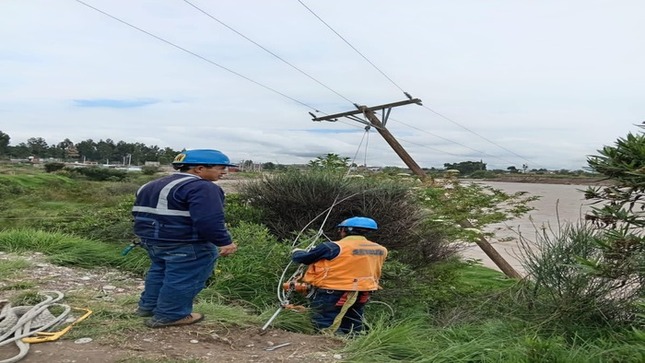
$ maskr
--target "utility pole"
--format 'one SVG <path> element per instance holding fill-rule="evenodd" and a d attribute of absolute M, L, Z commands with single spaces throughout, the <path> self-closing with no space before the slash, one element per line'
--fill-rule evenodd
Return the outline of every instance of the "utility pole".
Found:
<path fill-rule="evenodd" d="M 350 119 L 364 124 L 368 127 L 375 127 L 377 131 L 393 149 L 410 170 L 424 180 L 428 179 L 432 180 L 414 160 L 400 144 L 390 132 L 385 127 L 392 108 L 394 107 L 406 105 L 414 103 L 420 105 L 422 104 L 420 99 L 410 97 L 408 100 L 376 106 L 370 107 L 355 104 L 357 110 L 321 117 L 316 117 L 312 113 L 313 121 L 330 121 L 335 122 L 340 117 L 346 117 Z M 383 111 L 382 121 L 375 115 L 374 111 Z M 362 113 L 368 119 L 368 122 L 355 116 Z"/>
<path fill-rule="evenodd" d="M 417 98 L 412 98 L 409 94 L 405 93 L 409 100 L 407 100 L 376 106 L 371 107 L 355 104 L 357 110 L 340 113 L 317 118 L 313 113 L 310 113 L 314 121 L 328 121 L 335 122 L 342 116 L 366 125 L 367 128 L 374 127 L 408 167 L 423 181 L 429 179 L 434 182 L 431 177 L 427 175 L 398 142 L 392 134 L 385 127 L 391 111 L 395 107 L 411 104 L 421 105 L 422 101 Z M 509 277 L 519 279 L 523 277 L 506 261 L 484 237 L 480 235 L 476 243 L 486 254 L 500 269 L 504 273 Z M 470 228 L 474 227 L 469 220 L 460 221 L 460 225 L 465 228 Z M 382 121 L 375 115 L 375 111 L 382 111 Z M 363 114 L 368 121 L 361 119 L 355 115 Z"/>

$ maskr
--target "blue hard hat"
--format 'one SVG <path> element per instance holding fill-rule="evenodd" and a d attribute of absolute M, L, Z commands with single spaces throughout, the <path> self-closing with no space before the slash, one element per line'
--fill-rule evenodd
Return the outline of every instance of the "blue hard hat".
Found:
<path fill-rule="evenodd" d="M 187 150 L 177 155 L 174 159 L 172 163 L 174 166 L 183 165 L 222 165 L 230 167 L 235 167 L 236 165 L 232 164 L 229 158 L 223 153 L 217 150 L 209 149 L 197 149 L 193 150 Z"/>
<path fill-rule="evenodd" d="M 366 229 L 377 230 L 378 226 L 375 220 L 367 217 L 353 217 L 345 220 L 336 226 L 339 227 L 351 227 L 362 228 Z"/>

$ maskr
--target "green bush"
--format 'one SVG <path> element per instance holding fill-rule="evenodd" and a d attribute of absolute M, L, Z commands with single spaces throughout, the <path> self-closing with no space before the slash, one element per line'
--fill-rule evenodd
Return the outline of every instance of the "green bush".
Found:
<path fill-rule="evenodd" d="M 65 163 L 57 162 L 54 162 L 50 163 L 45 163 L 44 166 L 46 172 L 49 173 L 57 171 L 62 169 L 65 167 Z"/>
<path fill-rule="evenodd" d="M 393 250 L 400 250 L 402 258 L 423 265 L 448 258 L 455 252 L 453 247 L 446 243 L 442 231 L 423 225 L 427 215 L 417 202 L 417 197 L 412 191 L 413 181 L 406 182 L 391 180 L 359 179 L 349 179 L 338 173 L 314 171 L 305 172 L 291 171 L 248 182 L 241 187 L 240 197 L 249 205 L 261 211 L 263 222 L 275 236 L 281 239 L 289 239 L 304 229 L 318 230 L 320 227 L 328 238 L 337 238 L 336 226 L 345 219 L 354 216 L 368 216 L 376 220 L 379 226 L 379 230 L 370 234 L 370 238 Z"/>
<path fill-rule="evenodd" d="M 88 180 L 97 181 L 124 181 L 127 177 L 127 172 L 123 170 L 119 170 L 99 167 L 84 167 L 82 168 L 75 168 L 69 169 L 72 175 L 83 176 Z"/>
<path fill-rule="evenodd" d="M 153 175 L 160 171 L 160 168 L 157 166 L 146 165 L 146 166 L 141 167 L 141 172 L 145 175 Z"/>
<path fill-rule="evenodd" d="M 637 304 L 643 293 L 639 278 L 628 279 L 612 278 L 595 274 L 582 261 L 598 261 L 602 259 L 602 251 L 597 248 L 597 243 L 604 237 L 601 232 L 582 222 L 577 225 L 562 225 L 557 233 L 546 230 L 536 234 L 537 241 L 533 242 L 520 236 L 520 252 L 523 258 L 522 263 L 529 276 L 529 282 L 524 284 L 521 299 L 539 319 L 550 320 L 560 327 L 567 328 L 583 325 L 590 326 L 603 326 L 638 321 L 639 308 Z"/>
<path fill-rule="evenodd" d="M 207 295 L 223 296 L 228 300 L 239 300 L 243 303 L 249 303 L 259 309 L 269 305 L 277 306 L 278 302 L 276 294 L 276 289 L 281 274 L 289 260 L 289 247 L 277 241 L 264 226 L 242 222 L 238 226 L 231 228 L 231 234 L 238 247 L 238 251 L 233 255 L 219 259 L 214 276 L 210 281 L 209 287 L 203 293 L 206 299 Z"/>

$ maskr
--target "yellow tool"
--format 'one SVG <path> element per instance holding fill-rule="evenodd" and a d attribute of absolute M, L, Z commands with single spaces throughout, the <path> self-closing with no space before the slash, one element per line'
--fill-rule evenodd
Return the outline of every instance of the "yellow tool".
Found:
<path fill-rule="evenodd" d="M 37 332 L 35 336 L 23 338 L 22 342 L 32 344 L 46 342 L 55 341 L 68 332 L 76 324 L 84 320 L 92 314 L 91 310 L 83 308 L 73 308 L 73 309 L 86 311 L 84 314 L 73 322 L 63 329 L 59 331 L 55 332 Z"/>

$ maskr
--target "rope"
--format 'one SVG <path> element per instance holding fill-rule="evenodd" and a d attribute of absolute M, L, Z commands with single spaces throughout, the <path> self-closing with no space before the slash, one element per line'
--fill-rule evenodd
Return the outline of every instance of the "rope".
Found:
<path fill-rule="evenodd" d="M 323 235 L 323 229 L 334 207 L 340 203 L 360 193 L 355 193 L 340 200 L 340 191 L 335 197 L 330 207 L 326 209 L 316 216 L 303 227 L 292 243 L 292 247 L 296 246 L 299 239 L 311 224 L 323 215 L 325 216 L 317 232 L 311 240 L 309 244 L 305 249 L 309 250 L 313 247 L 321 235 Z M 292 263 L 290 260 L 284 269 L 278 282 L 277 291 L 278 300 L 282 306 L 288 304 L 290 295 L 293 291 L 284 291 L 282 287 L 284 283 L 284 279 Z M 366 136 L 369 136 L 369 128 L 366 128 L 352 160 L 349 164 L 347 171 L 344 174 L 343 178 L 347 178 L 350 174 L 353 166 Z M 287 281 L 290 281 L 296 279 L 302 275 L 306 266 L 301 264 L 300 264 L 296 270 Z"/>
<path fill-rule="evenodd" d="M 38 294 L 44 297 L 43 301 L 33 306 L 22 306 L 12 307 L 10 303 L 5 301 L 0 314 L 0 347 L 13 342 L 18 347 L 19 352 L 16 356 L 6 359 L 0 361 L 0 363 L 12 363 L 17 362 L 24 358 L 28 353 L 30 344 L 23 342 L 21 339 L 46 330 L 58 324 L 66 318 L 71 309 L 68 305 L 58 303 L 63 297 L 63 293 L 56 291 L 46 291 Z M 56 306 L 63 308 L 63 312 L 55 317 L 48 309 Z"/>
<path fill-rule="evenodd" d="M 340 312 L 335 318 L 333 322 L 329 327 L 322 330 L 322 333 L 328 335 L 334 335 L 339 328 L 341 324 L 342 320 L 351 306 L 353 306 L 356 301 L 360 291 L 352 291 L 347 294 L 347 299 L 343 305 Z"/>

